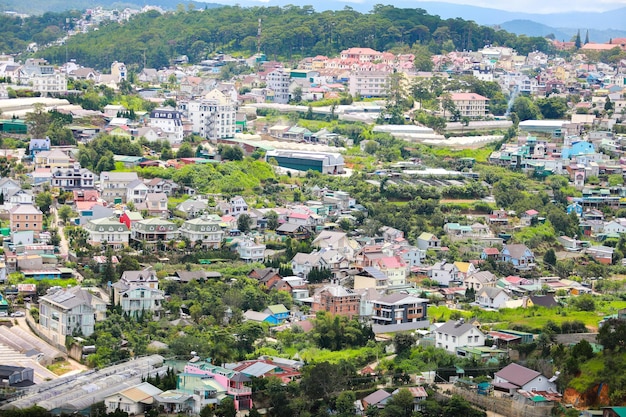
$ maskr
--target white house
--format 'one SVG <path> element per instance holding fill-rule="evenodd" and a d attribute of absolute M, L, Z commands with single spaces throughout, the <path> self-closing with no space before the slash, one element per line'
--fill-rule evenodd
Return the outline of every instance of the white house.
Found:
<path fill-rule="evenodd" d="M 118 409 L 130 415 L 143 415 L 146 409 L 146 404 L 154 404 L 154 396 L 161 394 L 162 390 L 144 381 L 143 383 L 124 389 L 114 394 L 104 398 L 104 403 L 107 409 L 107 413 L 113 413 Z"/>
<path fill-rule="evenodd" d="M 419 235 L 417 239 L 417 244 L 418 248 L 423 250 L 434 249 L 440 249 L 440 240 L 434 234 L 424 232 Z"/>
<path fill-rule="evenodd" d="M 90 219 L 83 227 L 89 234 L 88 243 L 93 246 L 99 246 L 105 243 L 115 249 L 119 249 L 125 246 L 128 246 L 131 233 L 126 224 L 122 223 L 116 218 L 107 218 Z"/>
<path fill-rule="evenodd" d="M 506 303 L 511 300 L 511 298 L 504 289 L 496 287 L 483 287 L 482 289 L 476 292 L 476 296 L 475 301 L 481 306 L 487 308 L 491 308 L 498 309 L 504 307 Z"/>
<path fill-rule="evenodd" d="M 499 390 L 506 391 L 513 393 L 519 389 L 529 392 L 537 391 L 558 392 L 554 378 L 548 378 L 539 372 L 514 363 L 513 362 L 494 374 L 494 388 Z"/>
<path fill-rule="evenodd" d="M 448 321 L 435 330 L 435 346 L 456 354 L 457 348 L 465 346 L 484 346 L 485 342 L 485 336 L 480 330 L 473 325 L 466 322 L 462 319 L 457 321 L 451 320 Z"/>
<path fill-rule="evenodd" d="M 263 262 L 266 246 L 267 245 L 262 244 L 258 244 L 251 239 L 245 239 L 240 242 L 237 247 L 237 250 L 241 259 L 247 262 Z"/>
<path fill-rule="evenodd" d="M 459 271 L 456 265 L 452 263 L 447 263 L 446 261 L 442 261 L 435 264 L 427 270 L 427 274 L 429 279 L 437 281 L 441 286 L 449 286 L 450 282 L 459 281 Z"/>

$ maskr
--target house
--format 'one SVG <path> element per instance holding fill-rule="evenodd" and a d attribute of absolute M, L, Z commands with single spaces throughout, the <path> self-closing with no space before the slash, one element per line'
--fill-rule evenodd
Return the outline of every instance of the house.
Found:
<path fill-rule="evenodd" d="M 419 249 L 423 250 L 427 250 L 431 249 L 436 250 L 441 248 L 440 241 L 434 234 L 423 232 L 418 236 L 417 241 L 417 245 Z"/>
<path fill-rule="evenodd" d="M 504 307 L 506 302 L 512 299 L 511 298 L 504 289 L 495 287 L 488 287 L 486 286 L 476 292 L 476 296 L 475 300 L 481 307 L 497 309 Z"/>
<path fill-rule="evenodd" d="M 270 323 L 275 324 L 279 324 L 286 320 L 290 315 L 290 311 L 282 304 L 278 304 L 274 305 L 270 305 L 262 312 L 270 316 Z"/>
<path fill-rule="evenodd" d="M 125 224 L 128 229 L 132 230 L 135 223 L 139 221 L 144 220 L 142 215 L 141 214 L 141 213 L 135 211 L 125 210 L 121 215 L 119 219 L 120 223 L 121 223 Z"/>
<path fill-rule="evenodd" d="M 200 200 L 189 199 L 182 202 L 177 206 L 175 210 L 183 215 L 186 219 L 192 219 L 197 217 L 204 213 L 208 208 L 207 202 Z"/>
<path fill-rule="evenodd" d="M 401 293 L 393 293 L 373 301 L 373 313 L 371 318 L 373 325 L 373 329 L 375 333 L 382 333 L 398 331 L 415 330 L 419 328 L 426 328 L 430 325 L 427 316 L 427 308 L 428 300 Z"/>
<path fill-rule="evenodd" d="M 168 279 L 172 278 L 182 283 L 189 283 L 193 281 L 203 282 L 209 279 L 219 279 L 222 277 L 221 273 L 213 271 L 198 270 L 194 271 L 177 271 L 174 273 L 174 277 L 168 277 Z"/>
<path fill-rule="evenodd" d="M 131 232 L 124 223 L 120 223 L 117 218 L 100 218 L 98 219 L 91 219 L 83 226 L 89 235 L 87 243 L 93 246 L 98 246 L 103 245 L 110 246 L 114 249 L 120 249 L 125 246 L 128 246 Z"/>
<path fill-rule="evenodd" d="M 252 239 L 245 238 L 240 241 L 237 246 L 237 251 L 240 258 L 246 262 L 262 262 L 265 258 L 265 253 L 266 245 L 261 243 L 257 243 Z"/>
<path fill-rule="evenodd" d="M 420 404 L 428 398 L 428 394 L 423 386 L 417 386 L 413 387 L 406 387 L 412 395 L 414 399 L 414 403 L 413 410 L 415 412 L 420 412 L 422 407 Z M 396 395 L 401 389 L 396 389 L 391 395 Z"/>
<path fill-rule="evenodd" d="M 458 262 L 454 262 L 454 264 L 458 270 L 458 276 L 459 280 L 464 281 L 465 279 L 478 271 L 474 264 L 470 262 L 460 262 L 456 261 Z"/>
<path fill-rule="evenodd" d="M 408 268 L 406 263 L 400 257 L 396 256 L 388 257 L 388 256 L 377 259 L 373 262 L 373 266 L 377 268 L 387 276 L 387 286 L 402 286 L 406 285 L 406 280 L 408 273 Z"/>
<path fill-rule="evenodd" d="M 336 283 L 332 283 L 316 289 L 311 301 L 312 312 L 325 311 L 331 314 L 336 315 L 346 316 L 350 319 L 359 315 L 360 308 L 361 296 L 353 291 L 342 286 Z"/>
<path fill-rule="evenodd" d="M 162 193 L 147 193 L 144 200 L 145 208 L 150 216 L 165 217 L 169 216 L 168 203 L 168 198 L 166 194 L 161 192 Z"/>
<path fill-rule="evenodd" d="M 28 149 L 29 151 L 29 155 L 33 158 L 41 152 L 48 152 L 51 148 L 51 144 L 50 140 L 47 136 L 45 139 L 37 139 L 33 138 L 30 140 Z"/>
<path fill-rule="evenodd" d="M 626 416 L 626 406 L 612 406 L 610 407 L 604 407 L 602 411 L 602 417 L 622 417 Z"/>
<path fill-rule="evenodd" d="M 500 256 L 500 252 L 497 248 L 493 247 L 485 247 L 481 253 L 481 259 L 484 260 L 489 260 L 498 261 Z"/>
<path fill-rule="evenodd" d="M 176 224 L 167 220 L 156 218 L 148 218 L 150 219 L 141 220 L 134 223 L 131 229 L 131 239 L 137 242 L 141 242 L 153 246 L 160 242 L 162 243 L 171 241 L 177 238 L 179 234 Z"/>
<path fill-rule="evenodd" d="M 380 389 L 365 397 L 361 401 L 363 410 L 367 410 L 369 406 L 381 409 L 385 407 L 386 404 L 393 395 L 382 389 Z"/>
<path fill-rule="evenodd" d="M 189 240 L 193 246 L 200 244 L 203 247 L 217 249 L 220 247 L 225 234 L 220 225 L 221 220 L 218 216 L 212 215 L 204 215 L 201 217 L 195 218 L 191 220 L 186 220 L 181 226 L 179 230 L 180 236 Z"/>
<path fill-rule="evenodd" d="M 279 270 L 274 268 L 264 268 L 260 269 L 256 268 L 251 271 L 248 275 L 248 277 L 255 279 L 267 289 L 273 288 L 274 284 L 283 279 L 279 272 Z"/>
<path fill-rule="evenodd" d="M 236 410 L 248 410 L 253 407 L 252 396 L 252 389 L 245 384 L 251 381 L 249 377 L 239 372 L 219 366 L 214 365 L 207 361 L 194 361 L 187 364 L 184 368 L 184 372 L 179 375 L 179 380 L 176 388 L 186 393 L 194 394 L 198 387 L 190 386 L 186 380 L 195 376 L 196 380 L 203 376 L 205 380 L 217 382 L 220 386 L 224 388 L 223 394 L 227 395 L 233 399 Z M 203 391 L 202 394 L 205 398 L 209 397 L 208 393 Z M 218 391 L 214 387 L 213 392 Z"/>
<path fill-rule="evenodd" d="M 125 202 L 133 204 L 137 206 L 144 202 L 149 192 L 148 186 L 140 179 L 137 179 L 127 184 L 126 197 Z"/>
<path fill-rule="evenodd" d="M 529 392 L 539 391 L 552 392 L 557 393 L 557 387 L 554 378 L 549 378 L 543 375 L 539 372 L 514 363 L 512 363 L 495 373 L 493 381 L 494 389 L 507 392 L 512 394 L 519 390 L 523 390 Z"/>
<path fill-rule="evenodd" d="M 359 248 L 358 244 L 353 240 L 348 237 L 346 233 L 333 231 L 324 230 L 312 241 L 312 246 L 322 249 L 329 248 L 336 250 L 339 252 L 349 260 L 353 260 Z"/>
<path fill-rule="evenodd" d="M 147 411 L 153 407 L 155 397 L 164 391 L 146 382 L 139 384 L 122 390 L 114 394 L 108 396 L 103 399 L 108 413 L 113 413 L 117 410 L 128 413 L 128 415 L 142 415 Z"/>
<path fill-rule="evenodd" d="M 353 288 L 356 290 L 364 289 L 368 289 L 372 288 L 378 290 L 387 290 L 387 283 L 388 279 L 387 275 L 377 268 L 368 266 L 363 268 L 358 274 L 353 277 Z"/>
<path fill-rule="evenodd" d="M 527 307 L 534 306 L 539 306 L 543 307 L 550 308 L 556 307 L 560 305 L 554 296 L 550 295 L 530 295 L 527 303 Z"/>
<path fill-rule="evenodd" d="M 50 183 L 52 187 L 59 188 L 64 191 L 83 190 L 95 188 L 95 174 L 86 168 L 81 168 L 79 163 L 75 162 L 73 167 L 67 168 L 56 168 L 52 169 L 52 176 L 50 179 Z"/>
<path fill-rule="evenodd" d="M 599 245 L 595 246 L 591 246 L 584 251 L 591 256 L 597 261 L 605 265 L 609 265 L 613 262 L 612 257 L 613 259 L 614 248 L 606 246 Z"/>
<path fill-rule="evenodd" d="M 123 312 L 133 317 L 138 317 L 145 313 L 151 313 L 157 316 L 162 308 L 162 302 L 164 298 L 164 293 L 158 287 L 158 279 L 154 270 L 149 268 L 141 271 L 125 271 L 118 282 L 116 282 L 112 285 L 113 293 L 113 305 L 120 305 Z"/>
<path fill-rule="evenodd" d="M 10 228 L 11 232 L 33 231 L 37 234 L 43 231 L 43 213 L 38 208 L 31 204 L 17 204 L 9 212 Z"/>
<path fill-rule="evenodd" d="M 431 267 L 427 269 L 428 278 L 432 280 L 437 281 L 439 285 L 444 286 L 450 286 L 450 282 L 455 283 L 459 281 L 459 271 L 455 264 L 449 263 L 444 260 L 436 263 Z"/>
<path fill-rule="evenodd" d="M 463 319 L 457 320 L 459 321 L 449 320 L 434 331 L 435 341 L 435 346 L 438 347 L 443 348 L 451 353 L 456 353 L 459 347 L 468 346 L 484 346 L 485 342 L 485 336 L 480 330 L 473 325 L 468 323 L 465 323 Z"/>
<path fill-rule="evenodd" d="M 109 202 L 120 203 L 126 201 L 128 184 L 139 179 L 136 172 L 100 172 L 100 189 L 102 198 Z"/>
<path fill-rule="evenodd" d="M 517 270 L 529 270 L 535 267 L 535 258 L 533 253 L 525 244 L 508 244 L 503 247 L 501 254 L 502 261 L 511 263 Z"/>
<path fill-rule="evenodd" d="M 526 226 L 530 226 L 532 224 L 537 220 L 539 213 L 537 210 L 531 209 L 532 210 L 528 210 L 521 215 L 520 220 L 521 224 Z"/>
<path fill-rule="evenodd" d="M 309 229 L 305 226 L 294 223 L 289 222 L 285 223 L 276 228 L 276 234 L 283 236 L 288 236 L 292 238 L 301 239 L 307 239 L 311 233 Z"/>
<path fill-rule="evenodd" d="M 42 330 L 53 342 L 64 345 L 66 336 L 81 335 L 87 337 L 94 333 L 95 321 L 104 319 L 106 311 L 106 302 L 77 286 L 66 288 L 55 287 L 50 289 L 46 295 L 39 297 L 39 323 Z"/>
<path fill-rule="evenodd" d="M 484 287 L 495 287 L 497 282 L 497 278 L 494 274 L 489 271 L 479 271 L 469 276 L 463 281 L 466 288 L 472 288 L 477 292 Z"/>
<path fill-rule="evenodd" d="M 147 185 L 151 193 L 164 193 L 168 196 L 172 195 L 180 188 L 179 185 L 172 181 L 173 180 L 158 178 L 154 178 L 146 181 L 146 185 Z"/>
<path fill-rule="evenodd" d="M 450 97 L 456 108 L 459 112 L 461 117 L 467 117 L 475 119 L 478 118 L 483 118 L 488 112 L 487 103 L 490 99 L 475 93 L 468 93 L 462 92 L 460 93 L 451 93 Z"/>

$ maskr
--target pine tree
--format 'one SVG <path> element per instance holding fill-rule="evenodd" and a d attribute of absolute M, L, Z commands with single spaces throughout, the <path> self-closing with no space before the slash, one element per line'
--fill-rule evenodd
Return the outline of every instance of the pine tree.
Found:
<path fill-rule="evenodd" d="M 584 43 L 585 45 L 589 43 L 589 30 L 587 30 L 586 33 L 585 41 Z"/>
<path fill-rule="evenodd" d="M 580 30 L 578 30 L 575 40 L 575 45 L 576 49 L 579 49 L 581 47 L 581 43 Z"/>

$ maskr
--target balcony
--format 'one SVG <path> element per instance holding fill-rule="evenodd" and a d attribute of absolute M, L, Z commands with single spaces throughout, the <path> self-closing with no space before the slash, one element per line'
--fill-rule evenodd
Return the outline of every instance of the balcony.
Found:
<path fill-rule="evenodd" d="M 249 387 L 236 388 L 232 387 L 228 387 L 228 394 L 239 396 L 246 395 L 252 395 L 252 389 Z"/>

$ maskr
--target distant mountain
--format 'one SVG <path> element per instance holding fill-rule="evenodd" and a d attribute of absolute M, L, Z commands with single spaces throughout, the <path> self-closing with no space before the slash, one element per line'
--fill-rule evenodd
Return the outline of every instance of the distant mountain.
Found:
<path fill-rule="evenodd" d="M 556 28 L 532 21 L 524 20 L 511 20 L 497 26 L 509 32 L 517 34 L 524 34 L 528 36 L 546 36 L 550 34 L 554 35 L 555 39 L 563 41 L 571 40 L 577 33 L 579 29 L 569 28 Z M 611 29 L 603 30 L 589 29 L 589 38 L 591 42 L 605 43 L 612 39 L 626 37 L 626 31 L 622 30 L 615 30 Z M 586 34 L 586 30 L 580 30 L 581 37 L 584 41 Z"/>

